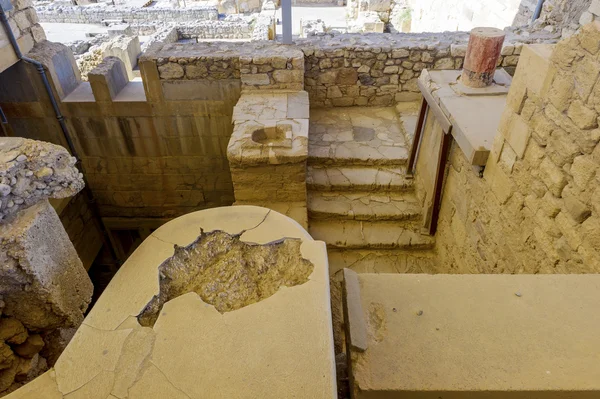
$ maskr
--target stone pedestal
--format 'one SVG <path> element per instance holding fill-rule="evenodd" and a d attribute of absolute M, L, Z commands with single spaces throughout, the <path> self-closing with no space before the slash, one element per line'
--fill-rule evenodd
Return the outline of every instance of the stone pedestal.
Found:
<path fill-rule="evenodd" d="M 496 68 L 501 52 L 505 36 L 505 32 L 496 28 L 485 28 L 479 27 L 473 29 L 470 34 L 470 38 L 464 62 L 461 82 L 467 86 L 477 88 L 486 87 L 492 84 L 493 79 Z"/>
<path fill-rule="evenodd" d="M 227 155 L 233 182 L 236 205 L 259 205 L 282 213 L 292 218 L 306 228 L 307 220 L 306 166 L 308 155 L 308 127 L 309 105 L 308 95 L 305 91 L 293 92 L 255 92 L 244 92 L 234 110 L 233 118 L 234 128 L 228 147 Z"/>

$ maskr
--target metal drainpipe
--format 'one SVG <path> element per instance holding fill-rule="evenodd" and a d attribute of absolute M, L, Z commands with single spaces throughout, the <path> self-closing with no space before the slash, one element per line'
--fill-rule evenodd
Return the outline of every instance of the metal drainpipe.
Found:
<path fill-rule="evenodd" d="M 68 130 L 64 117 L 61 112 L 47 77 L 43 64 L 37 61 L 23 55 L 17 42 L 14 36 L 5 12 L 0 6 L 0 21 L 4 28 L 15 53 L 19 59 L 32 64 L 35 66 L 41 77 L 45 89 L 49 97 L 52 107 L 70 151 L 73 156 L 77 159 L 77 164 L 82 171 L 80 158 L 78 156 L 75 147 Z M 103 222 L 98 208 L 92 193 L 89 187 L 85 174 L 82 173 L 85 186 L 83 191 L 95 219 L 97 219 L 102 235 L 103 244 L 107 246 L 116 265 L 120 267 L 120 262 L 111 244 L 107 230 Z"/>
<path fill-rule="evenodd" d="M 540 16 L 541 14 L 542 8 L 544 4 L 545 0 L 538 0 L 538 2 L 535 10 L 533 16 L 531 23 L 535 22 Z"/>

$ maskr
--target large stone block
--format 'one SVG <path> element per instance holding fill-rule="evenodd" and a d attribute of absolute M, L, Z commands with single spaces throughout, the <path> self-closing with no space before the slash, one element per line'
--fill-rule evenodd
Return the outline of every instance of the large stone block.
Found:
<path fill-rule="evenodd" d="M 45 200 L 21 212 L 15 221 L 0 226 L 0 293 L 5 303 L 3 313 L 19 320 L 30 330 L 45 330 L 79 325 L 83 319 L 83 314 L 89 305 L 93 289 L 92 284 L 58 216 L 48 201 Z"/>

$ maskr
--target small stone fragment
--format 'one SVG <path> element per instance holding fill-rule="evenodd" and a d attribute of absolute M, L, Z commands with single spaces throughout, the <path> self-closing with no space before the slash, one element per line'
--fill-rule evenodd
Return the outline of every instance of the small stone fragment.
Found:
<path fill-rule="evenodd" d="M 4 198 L 5 197 L 10 194 L 12 190 L 10 186 L 6 184 L 2 183 L 1 185 L 0 183 L 0 196 L 1 194 Z"/>
<path fill-rule="evenodd" d="M 41 336 L 37 334 L 29 336 L 24 343 L 15 347 L 14 348 L 15 353 L 21 357 L 30 359 L 35 355 L 41 351 L 44 346 L 44 342 Z"/>
<path fill-rule="evenodd" d="M 421 310 L 420 309 L 417 313 L 418 316 L 422 316 L 424 312 Z"/>
<path fill-rule="evenodd" d="M 24 343 L 28 336 L 27 331 L 23 325 L 20 321 L 14 318 L 2 318 L 0 321 L 0 339 L 10 344 L 18 345 Z"/>
<path fill-rule="evenodd" d="M 15 357 L 11 349 L 8 345 L 3 342 L 0 342 L 0 370 L 8 368 L 12 365 L 12 361 L 13 361 Z"/>

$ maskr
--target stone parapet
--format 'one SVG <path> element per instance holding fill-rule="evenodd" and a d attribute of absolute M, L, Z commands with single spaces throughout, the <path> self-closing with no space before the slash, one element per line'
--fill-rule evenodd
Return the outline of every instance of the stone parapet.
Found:
<path fill-rule="evenodd" d="M 441 34 L 351 34 L 318 36 L 297 40 L 296 45 L 300 47 L 305 55 L 305 89 L 309 94 L 312 107 L 351 106 L 371 105 L 376 106 L 387 106 L 399 101 L 411 101 L 420 97 L 417 81 L 422 69 L 461 69 L 467 48 L 468 34 L 463 32 L 447 33 Z M 513 71 L 518 62 L 520 51 L 524 43 L 556 42 L 557 35 L 542 33 L 527 35 L 514 32 L 507 32 L 506 41 L 498 64 Z"/>

